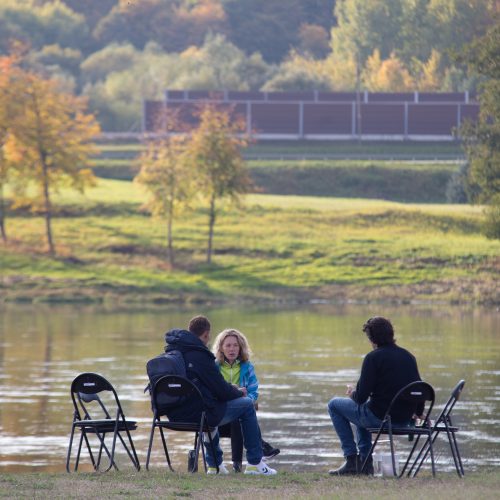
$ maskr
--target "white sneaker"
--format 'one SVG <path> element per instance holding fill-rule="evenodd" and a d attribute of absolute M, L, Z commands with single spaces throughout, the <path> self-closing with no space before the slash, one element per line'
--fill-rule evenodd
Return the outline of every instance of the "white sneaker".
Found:
<path fill-rule="evenodd" d="M 229 472 L 224 463 L 223 463 L 219 465 L 219 474 L 221 474 L 226 475 L 224 474 L 229 474 Z M 217 468 L 215 467 L 208 467 L 207 472 L 209 475 L 217 474 Z"/>
<path fill-rule="evenodd" d="M 247 464 L 244 474 L 255 475 L 276 475 L 277 471 L 269 467 L 265 462 L 261 461 L 260 463 L 255 465 L 249 464 Z"/>

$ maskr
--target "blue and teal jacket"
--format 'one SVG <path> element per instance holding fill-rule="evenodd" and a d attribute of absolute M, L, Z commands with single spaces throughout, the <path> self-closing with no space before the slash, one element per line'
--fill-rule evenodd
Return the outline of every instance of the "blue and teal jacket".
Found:
<path fill-rule="evenodd" d="M 252 400 L 257 401 L 258 397 L 258 391 L 259 383 L 255 373 L 254 365 L 249 361 L 245 362 L 240 362 L 240 373 L 239 386 L 247 388 L 247 396 L 251 398 Z M 216 364 L 220 367 L 220 363 L 216 360 Z"/>

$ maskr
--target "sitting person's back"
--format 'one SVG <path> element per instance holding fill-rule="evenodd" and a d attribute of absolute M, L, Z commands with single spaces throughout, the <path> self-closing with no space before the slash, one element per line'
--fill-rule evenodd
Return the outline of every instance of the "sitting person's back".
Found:
<path fill-rule="evenodd" d="M 366 355 L 364 360 L 360 378 L 357 384 L 356 389 L 350 396 L 356 403 L 361 404 L 368 401 L 367 406 L 379 419 L 383 419 L 390 403 L 398 391 L 410 383 L 421 379 L 420 378 L 415 357 L 405 349 L 393 343 L 378 346 L 378 347 Z M 396 422 L 406 422 L 411 419 L 414 413 L 422 410 L 401 401 L 398 405 L 393 407 L 391 411 L 391 418 Z"/>
<path fill-rule="evenodd" d="M 390 321 L 382 317 L 372 317 L 362 327 L 372 346 L 373 350 L 366 355 L 363 361 L 360 377 L 355 390 L 350 386 L 346 387 L 348 398 L 335 397 L 328 404 L 328 409 L 334 427 L 339 437 L 346 462 L 339 468 L 328 472 L 333 475 L 347 475 L 360 473 L 361 464 L 366 460 L 365 473 L 373 474 L 373 466 L 372 457 L 368 455 L 371 448 L 371 435 L 367 428 L 380 426 L 390 404 L 397 392 L 410 383 L 421 380 L 415 357 L 406 350 L 396 345 L 394 337 L 394 330 Z M 413 414 L 422 415 L 423 405 L 416 407 L 412 404 L 403 403 L 391 409 L 391 419 L 400 425 L 410 425 Z M 357 442 L 354 441 L 351 423 L 356 426 Z"/>
<path fill-rule="evenodd" d="M 245 396 L 247 392 L 246 388 L 237 388 L 225 381 L 215 361 L 215 357 L 207 347 L 210 337 L 211 324 L 205 316 L 196 316 L 190 320 L 188 330 L 176 329 L 170 330 L 166 335 L 167 346 L 165 351 L 176 350 L 181 352 L 185 361 L 186 377 L 194 383 L 201 392 L 208 423 L 212 428 L 234 421 L 239 421 L 243 432 L 247 459 L 245 474 L 255 474 L 273 475 L 277 472 L 262 461 L 262 451 L 260 431 L 257 421 L 253 400 Z M 206 458 L 209 474 L 216 473 L 229 473 L 223 464 L 223 453 L 219 444 L 219 434 L 216 428 L 210 435 L 213 446 L 207 440 L 209 436 L 204 433 Z M 201 416 L 202 409 L 194 400 L 186 400 L 179 408 L 168 411 L 168 417 L 173 420 L 198 421 Z"/>
<path fill-rule="evenodd" d="M 165 351 L 178 350 L 183 354 L 186 367 L 186 375 L 199 389 L 203 397 L 209 425 L 216 426 L 221 420 L 226 408 L 226 402 L 243 396 L 242 392 L 224 380 L 215 364 L 213 355 L 200 338 L 187 330 L 179 329 L 173 329 L 166 333 L 165 337 L 167 344 Z M 181 407 L 171 410 L 168 415 L 171 420 L 198 421 L 202 411 L 197 401 L 188 399 Z"/>

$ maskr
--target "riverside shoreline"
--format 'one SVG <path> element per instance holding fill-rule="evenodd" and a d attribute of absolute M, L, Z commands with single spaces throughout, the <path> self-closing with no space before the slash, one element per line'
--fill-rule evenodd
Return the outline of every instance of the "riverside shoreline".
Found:
<path fill-rule="evenodd" d="M 97 287 L 87 286 L 74 280 L 52 280 L 10 276 L 0 281 L 0 303 L 109 304 L 148 304 L 161 306 L 168 304 L 188 305 L 193 304 L 215 305 L 236 304 L 301 305 L 316 304 L 377 304 L 400 305 L 434 304 L 489 307 L 497 309 L 500 305 L 500 292 L 494 281 L 488 282 L 466 279 L 403 285 L 372 286 L 352 285 L 335 285 L 306 288 L 281 288 L 234 292 L 230 294 L 194 292 L 181 292 L 167 289 L 161 290 L 126 286 L 122 287 L 110 284 Z"/>

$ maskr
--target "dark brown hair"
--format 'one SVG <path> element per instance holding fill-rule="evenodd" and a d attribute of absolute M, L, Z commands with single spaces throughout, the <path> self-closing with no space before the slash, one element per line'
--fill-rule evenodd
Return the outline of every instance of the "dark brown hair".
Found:
<path fill-rule="evenodd" d="M 378 346 L 386 345 L 395 343 L 393 326 L 389 320 L 383 317 L 371 317 L 363 326 L 363 332 L 365 332 L 370 341 Z"/>
<path fill-rule="evenodd" d="M 204 316 L 199 315 L 192 318 L 189 323 L 188 330 L 195 335 L 199 337 L 205 333 L 206 331 L 210 331 L 211 325 L 208 319 Z"/>

